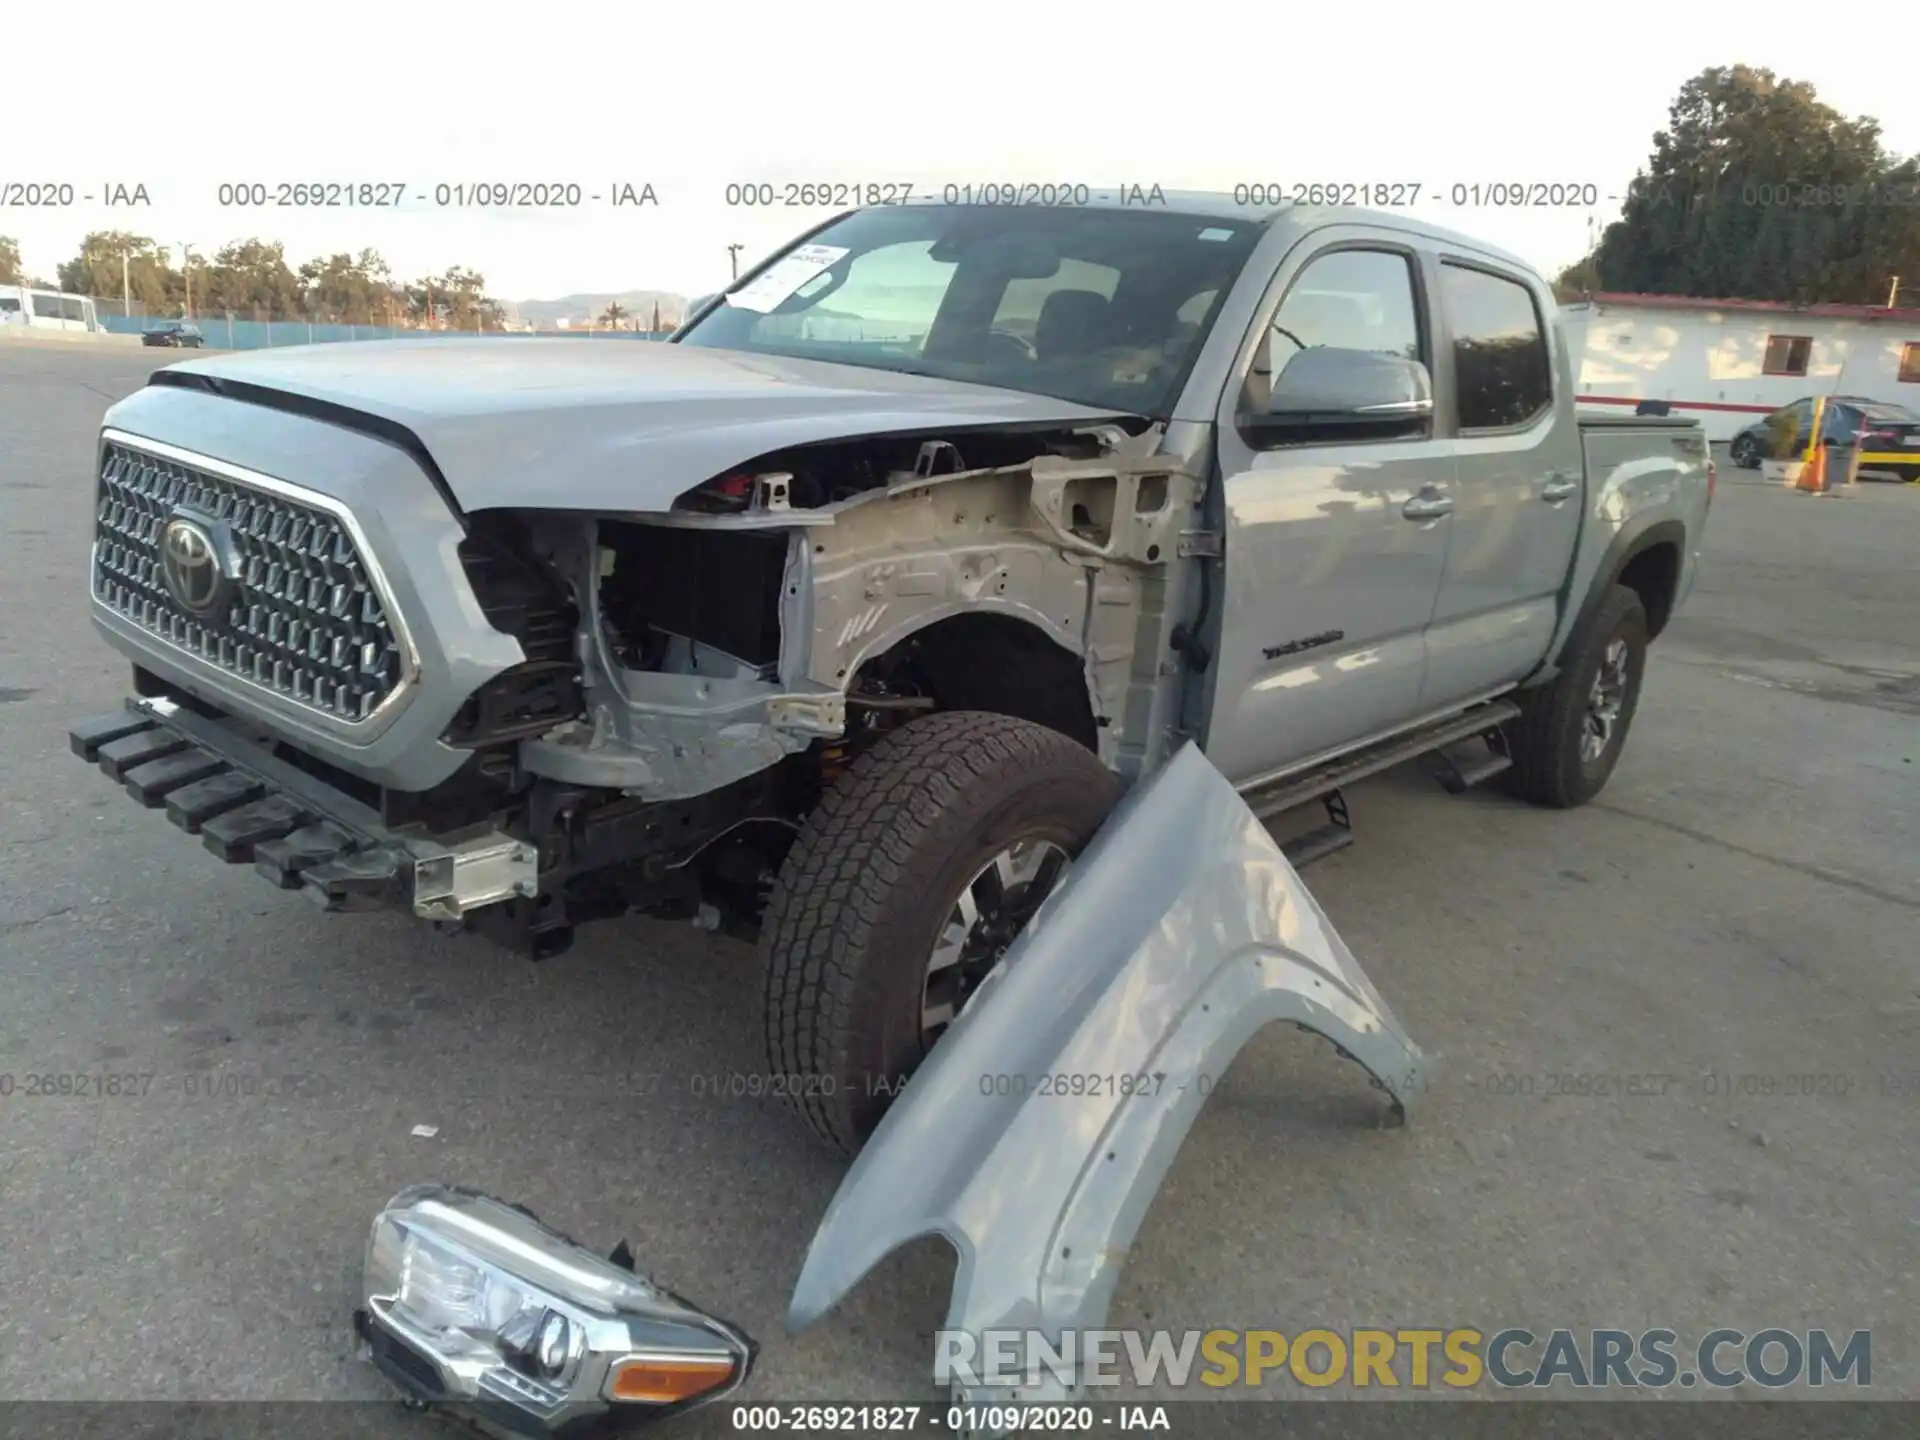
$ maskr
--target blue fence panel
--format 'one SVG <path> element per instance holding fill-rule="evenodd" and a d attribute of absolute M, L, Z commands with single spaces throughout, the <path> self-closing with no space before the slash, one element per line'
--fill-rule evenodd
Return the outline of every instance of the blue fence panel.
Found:
<path fill-rule="evenodd" d="M 479 332 L 450 330 L 428 331 L 397 327 L 298 321 L 260 321 L 201 315 L 191 321 L 201 331 L 206 348 L 243 350 L 291 345 L 379 340 L 574 338 L 582 340 L 664 340 L 671 332 L 561 330 L 529 332 Z M 154 318 L 101 316 L 102 326 L 111 333 L 141 334 L 160 322 Z"/>

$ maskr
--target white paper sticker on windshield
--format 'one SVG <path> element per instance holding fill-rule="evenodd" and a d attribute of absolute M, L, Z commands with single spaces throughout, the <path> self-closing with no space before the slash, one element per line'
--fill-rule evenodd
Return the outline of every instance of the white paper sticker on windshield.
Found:
<path fill-rule="evenodd" d="M 762 313 L 771 312 L 809 281 L 850 252 L 846 247 L 810 244 L 799 247 L 770 267 L 747 285 L 727 295 L 726 300 L 729 305 Z"/>
<path fill-rule="evenodd" d="M 1221 241 L 1233 238 L 1235 232 L 1231 229 L 1211 227 L 1200 231 L 1197 238 L 1204 241 Z"/>

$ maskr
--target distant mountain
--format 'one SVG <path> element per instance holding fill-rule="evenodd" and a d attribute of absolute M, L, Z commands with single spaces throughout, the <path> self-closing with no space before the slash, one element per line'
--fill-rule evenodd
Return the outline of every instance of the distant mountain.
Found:
<path fill-rule="evenodd" d="M 549 300 L 529 300 L 509 303 L 508 310 L 521 321 L 542 328 L 552 328 L 563 318 L 575 324 L 597 321 L 611 303 L 618 303 L 626 314 L 643 324 L 650 321 L 654 305 L 658 304 L 663 327 L 678 326 L 687 305 L 687 298 L 676 293 L 648 290 L 634 290 L 620 293 L 589 293 L 573 294 Z"/>

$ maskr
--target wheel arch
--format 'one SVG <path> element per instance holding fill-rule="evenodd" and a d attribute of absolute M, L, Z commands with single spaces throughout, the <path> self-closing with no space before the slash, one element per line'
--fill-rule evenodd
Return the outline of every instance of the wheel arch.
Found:
<path fill-rule="evenodd" d="M 1603 554 L 1572 623 L 1565 628 L 1549 656 L 1549 662 L 1527 683 L 1534 684 L 1551 679 L 1584 633 L 1607 593 L 1617 584 L 1626 584 L 1639 595 L 1648 617 L 1649 640 L 1663 631 L 1676 605 L 1687 540 L 1685 523 L 1669 516 L 1617 535 Z"/>
<path fill-rule="evenodd" d="M 1060 732 L 1097 754 L 1106 719 L 1098 713 L 1084 655 L 1045 627 L 1016 611 L 986 608 L 931 615 L 862 661 L 848 689 L 853 694 L 864 677 L 903 667 L 912 670 L 932 692 L 939 710 L 975 710 L 1026 720 Z"/>

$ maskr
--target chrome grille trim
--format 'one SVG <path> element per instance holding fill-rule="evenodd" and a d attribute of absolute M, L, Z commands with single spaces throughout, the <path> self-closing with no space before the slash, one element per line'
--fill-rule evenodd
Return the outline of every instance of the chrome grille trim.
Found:
<path fill-rule="evenodd" d="M 377 557 L 348 505 L 281 479 L 161 442 L 106 428 L 98 455 L 90 587 L 94 604 L 195 666 L 349 732 L 368 727 L 403 703 L 418 688 L 419 656 Z M 240 591 L 226 617 L 204 624 L 175 605 L 157 571 L 158 533 L 172 507 L 182 501 L 232 523 L 243 563 Z"/>

